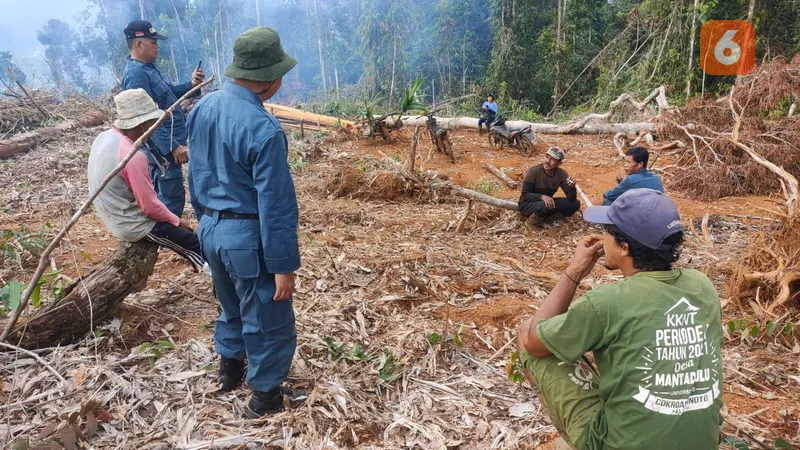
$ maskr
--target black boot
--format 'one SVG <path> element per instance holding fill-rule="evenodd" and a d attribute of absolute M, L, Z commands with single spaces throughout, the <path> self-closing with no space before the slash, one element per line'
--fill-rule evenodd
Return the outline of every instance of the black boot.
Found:
<path fill-rule="evenodd" d="M 279 386 L 267 392 L 258 391 L 254 391 L 245 412 L 246 418 L 255 419 L 284 410 L 284 399 L 285 397 L 290 407 L 296 406 L 307 400 L 307 394 L 304 390 L 295 389 L 285 386 Z"/>
<path fill-rule="evenodd" d="M 231 391 L 236 389 L 242 381 L 245 373 L 245 361 L 223 357 L 221 359 L 219 375 L 219 381 L 221 385 L 220 391 L 225 392 Z"/>

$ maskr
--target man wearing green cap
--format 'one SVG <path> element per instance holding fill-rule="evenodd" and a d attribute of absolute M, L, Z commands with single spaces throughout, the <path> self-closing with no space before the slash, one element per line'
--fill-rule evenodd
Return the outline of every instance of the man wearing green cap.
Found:
<path fill-rule="evenodd" d="M 301 266 L 297 234 L 298 212 L 295 190 L 288 163 L 287 139 L 278 121 L 264 109 L 263 103 L 279 90 L 283 76 L 296 65 L 296 60 L 283 51 L 278 34 L 269 27 L 256 27 L 245 32 L 236 39 L 234 46 L 234 60 L 223 73 L 231 79 L 220 90 L 208 95 L 193 108 L 188 119 L 189 141 L 195 155 L 189 161 L 189 189 L 193 204 L 203 211 L 198 230 L 203 253 L 211 269 L 213 281 L 222 310 L 215 327 L 215 351 L 221 355 L 220 380 L 224 391 L 235 389 L 243 379 L 246 358 L 247 382 L 254 392 L 246 410 L 246 416 L 254 418 L 282 410 L 287 396 L 290 403 L 304 399 L 303 394 L 284 385 L 296 347 L 295 318 L 292 303 L 294 272 Z"/>

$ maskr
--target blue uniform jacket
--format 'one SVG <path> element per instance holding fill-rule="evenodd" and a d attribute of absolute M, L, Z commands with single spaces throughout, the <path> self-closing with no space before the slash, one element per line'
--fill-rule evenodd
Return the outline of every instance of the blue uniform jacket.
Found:
<path fill-rule="evenodd" d="M 627 175 L 616 187 L 607 191 L 603 195 L 605 206 L 611 205 L 618 197 L 628 190 L 646 188 L 664 192 L 661 177 L 645 168 L 643 168 L 632 174 Z"/>
<path fill-rule="evenodd" d="M 168 82 L 153 63 L 144 63 L 135 59 L 128 57 L 121 84 L 123 90 L 141 88 L 145 90 L 162 111 L 167 109 L 192 88 L 191 82 L 175 85 Z M 155 132 L 151 140 L 158 148 L 161 154 L 168 155 L 179 146 L 185 146 L 187 142 L 187 133 L 185 116 L 182 109 L 179 105 L 173 112 L 171 121 L 168 117 Z M 177 170 L 181 168 L 176 165 Z"/>
<path fill-rule="evenodd" d="M 288 162 L 288 145 L 284 132 L 276 118 L 267 113 L 257 95 L 248 89 L 229 81 L 221 89 L 206 96 L 192 109 L 188 119 L 189 139 L 193 154 L 189 163 L 189 189 L 192 202 L 214 211 L 228 211 L 243 214 L 259 214 L 260 238 L 267 272 L 276 274 L 293 272 L 301 266 L 297 234 L 298 212 L 295 190 Z"/>

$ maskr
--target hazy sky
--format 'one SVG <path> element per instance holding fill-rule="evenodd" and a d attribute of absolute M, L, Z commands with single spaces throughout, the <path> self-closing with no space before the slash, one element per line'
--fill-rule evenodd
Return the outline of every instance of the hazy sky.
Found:
<path fill-rule="evenodd" d="M 87 0 L 0 0 L 0 50 L 7 50 L 16 53 L 24 54 L 38 49 L 40 46 L 35 33 L 44 26 L 50 19 L 57 18 L 68 23 L 75 29 L 79 29 L 76 16 L 87 8 Z"/>

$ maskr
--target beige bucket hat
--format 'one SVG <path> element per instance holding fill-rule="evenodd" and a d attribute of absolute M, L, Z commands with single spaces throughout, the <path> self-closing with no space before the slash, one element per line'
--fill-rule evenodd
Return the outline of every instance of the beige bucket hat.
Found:
<path fill-rule="evenodd" d="M 137 88 L 138 89 L 125 90 L 116 95 L 114 99 L 116 106 L 118 117 L 114 124 L 115 127 L 121 130 L 128 130 L 150 120 L 158 120 L 164 112 L 163 112 L 143 89 Z"/>

